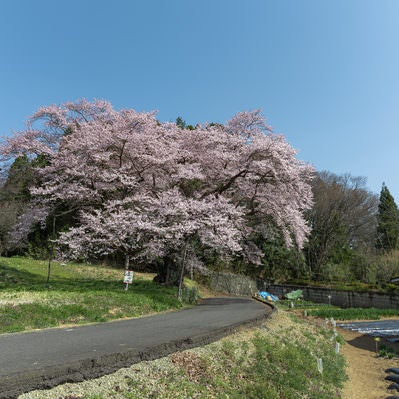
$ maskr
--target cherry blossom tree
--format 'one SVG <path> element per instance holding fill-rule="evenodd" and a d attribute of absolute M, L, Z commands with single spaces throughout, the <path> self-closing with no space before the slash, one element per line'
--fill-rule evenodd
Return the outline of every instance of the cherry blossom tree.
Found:
<path fill-rule="evenodd" d="M 309 231 L 302 214 L 312 206 L 311 181 L 313 168 L 296 158 L 296 153 L 283 136 L 274 134 L 259 110 L 239 113 L 224 125 L 207 124 L 188 130 L 171 123 L 160 123 L 153 113 L 140 113 L 133 110 L 114 110 L 107 101 L 83 101 L 41 108 L 29 121 L 26 130 L 5 141 L 0 150 L 4 161 L 25 153 L 29 157 L 46 156 L 47 165 L 38 169 L 37 184 L 31 187 L 32 198 L 43 209 L 47 209 L 50 216 L 69 209 L 76 213 L 76 225 L 59 236 L 59 244 L 65 255 L 74 258 L 81 256 L 99 257 L 113 253 L 124 253 L 126 268 L 132 259 L 163 259 L 168 273 L 170 269 L 183 270 L 189 248 L 194 239 L 224 256 L 237 253 L 246 253 L 255 263 L 262 254 L 249 238 L 260 226 L 249 221 L 272 220 L 282 232 L 287 246 L 296 245 L 301 248 Z"/>

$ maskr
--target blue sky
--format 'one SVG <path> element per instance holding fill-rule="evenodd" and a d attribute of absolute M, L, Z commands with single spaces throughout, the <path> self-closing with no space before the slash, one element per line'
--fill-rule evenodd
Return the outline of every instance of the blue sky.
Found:
<path fill-rule="evenodd" d="M 40 106 L 83 98 L 108 100 L 117 108 L 133 108 L 139 111 L 159 110 L 159 120 L 174 120 L 181 115 L 188 123 L 207 122 L 224 122 L 239 111 L 261 108 L 276 132 L 284 134 L 292 145 L 299 150 L 299 158 L 309 162 L 318 169 L 367 177 L 369 189 L 379 194 L 383 180 L 399 203 L 399 0 L 113 0 L 70 0 L 66 2 L 41 0 L 0 0 L 0 136 L 23 128 L 26 118 Z"/>

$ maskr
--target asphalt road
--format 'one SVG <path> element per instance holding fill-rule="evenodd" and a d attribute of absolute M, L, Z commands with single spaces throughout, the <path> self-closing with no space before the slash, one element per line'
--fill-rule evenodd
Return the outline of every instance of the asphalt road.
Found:
<path fill-rule="evenodd" d="M 206 344 L 226 335 L 242 324 L 257 324 L 270 314 L 271 308 L 249 298 L 208 298 L 194 308 L 147 317 L 78 327 L 58 329 L 49 329 L 27 333 L 5 334 L 0 336 L 0 399 L 15 398 L 21 393 L 40 388 L 48 388 L 66 382 L 74 382 L 107 374 L 126 366 L 145 360 L 159 358 L 175 351 Z"/>

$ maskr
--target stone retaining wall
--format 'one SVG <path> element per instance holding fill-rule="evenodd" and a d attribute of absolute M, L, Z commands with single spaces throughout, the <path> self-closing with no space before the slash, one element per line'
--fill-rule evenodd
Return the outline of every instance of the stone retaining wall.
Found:
<path fill-rule="evenodd" d="M 256 281 L 247 276 L 228 273 L 214 273 L 211 278 L 211 288 L 215 290 L 220 292 L 224 292 L 235 295 L 246 296 L 250 296 L 258 291 L 258 286 Z"/>
<path fill-rule="evenodd" d="M 325 288 L 293 285 L 269 284 L 262 280 L 256 280 L 246 276 L 227 273 L 214 273 L 211 279 L 211 286 L 214 290 L 224 292 L 235 295 L 250 296 L 259 290 L 264 290 L 281 297 L 286 293 L 298 289 L 302 289 L 304 299 L 318 303 L 323 303 L 330 304 L 342 307 L 358 307 L 367 308 L 371 307 L 378 308 L 388 308 L 399 309 L 399 295 L 391 295 L 374 292 L 362 292 L 344 291 Z"/>

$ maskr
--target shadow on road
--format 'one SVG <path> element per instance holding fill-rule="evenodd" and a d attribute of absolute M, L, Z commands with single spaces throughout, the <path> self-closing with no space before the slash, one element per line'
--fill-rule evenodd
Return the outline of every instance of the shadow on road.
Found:
<path fill-rule="evenodd" d="M 248 303 L 248 298 L 230 297 L 226 298 L 226 297 L 217 297 L 213 298 L 207 298 L 206 301 L 202 301 L 197 305 L 200 306 L 219 306 L 229 304 L 241 304 Z"/>

